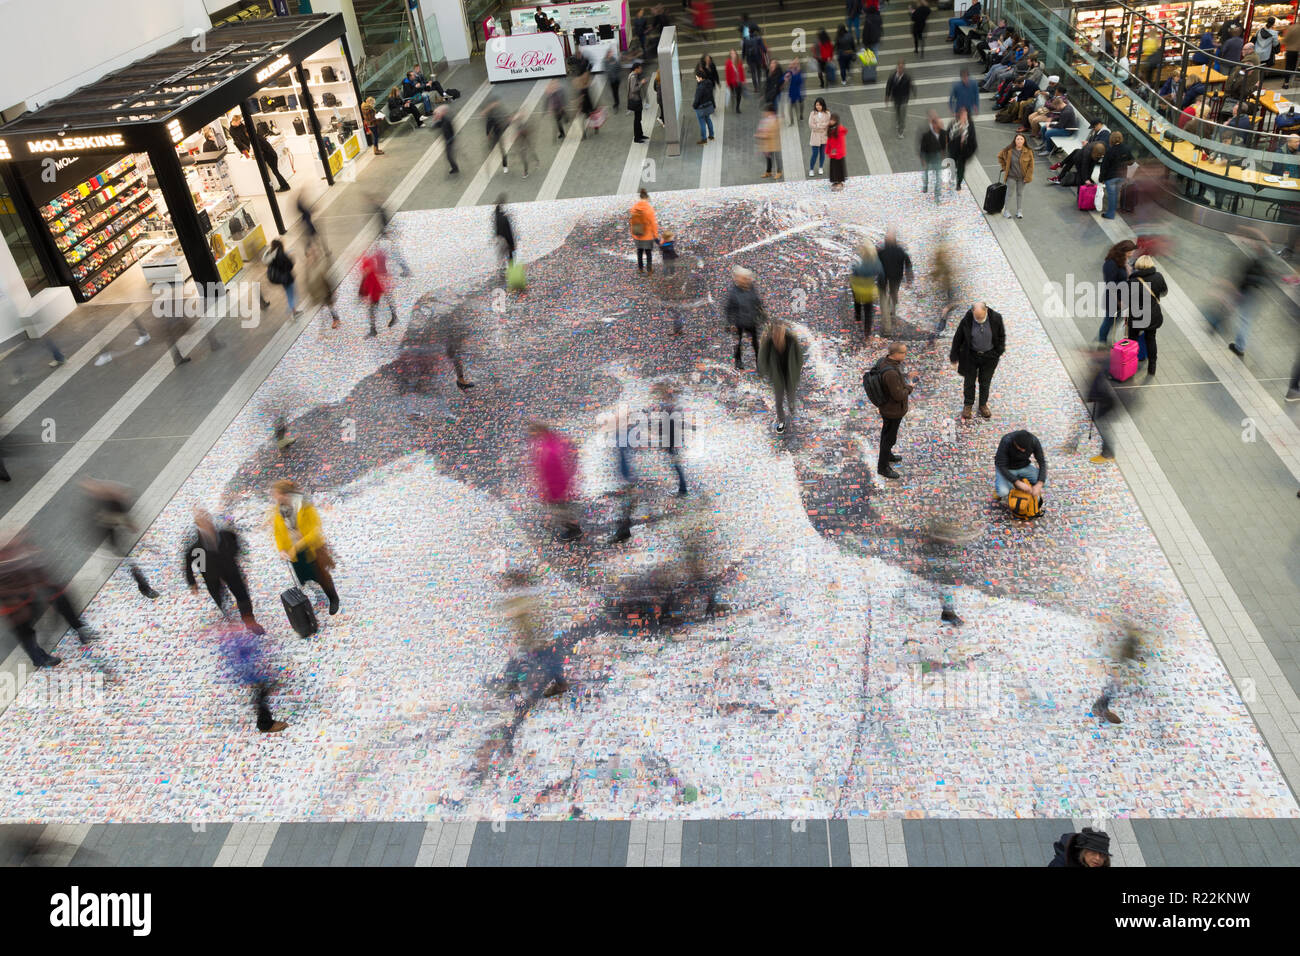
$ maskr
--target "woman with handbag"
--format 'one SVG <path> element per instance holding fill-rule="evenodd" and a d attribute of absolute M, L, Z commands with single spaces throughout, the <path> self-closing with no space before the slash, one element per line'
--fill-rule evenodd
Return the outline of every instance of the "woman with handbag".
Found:
<path fill-rule="evenodd" d="M 334 566 L 332 554 L 322 535 L 320 518 L 316 508 L 307 500 L 295 482 L 281 479 L 272 485 L 271 496 L 274 507 L 271 516 L 274 539 L 281 557 L 291 564 L 297 580 L 302 584 L 316 580 L 329 600 L 329 614 L 337 614 L 339 607 L 339 598 L 330 572 Z"/>
<path fill-rule="evenodd" d="M 1157 359 L 1157 332 L 1163 323 L 1163 313 L 1160 301 L 1168 292 L 1167 282 L 1157 269 L 1154 259 L 1145 255 L 1138 258 L 1129 279 L 1127 325 L 1129 338 L 1137 340 L 1139 332 L 1142 337 L 1140 341 L 1145 345 L 1148 378 L 1155 376 Z"/>
<path fill-rule="evenodd" d="M 267 280 L 284 288 L 287 303 L 292 314 L 296 316 L 301 313 L 297 301 L 294 273 L 294 263 L 287 253 L 280 239 L 274 239 L 269 245 L 262 259 L 267 265 Z"/>
<path fill-rule="evenodd" d="M 374 148 L 374 155 L 385 155 L 380 148 L 380 136 L 374 97 L 368 97 L 361 105 L 361 110 L 364 132 L 368 140 Z"/>

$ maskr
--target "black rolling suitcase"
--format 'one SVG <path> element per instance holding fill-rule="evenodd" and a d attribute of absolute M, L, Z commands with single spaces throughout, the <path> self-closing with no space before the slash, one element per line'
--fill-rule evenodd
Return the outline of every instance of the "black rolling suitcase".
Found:
<path fill-rule="evenodd" d="M 290 566 L 291 578 L 294 582 L 293 586 L 281 593 L 281 599 L 288 621 L 296 633 L 303 638 L 308 638 L 318 632 L 318 624 L 310 596 L 299 586 Z"/>
<path fill-rule="evenodd" d="M 999 213 L 1003 210 L 1006 198 L 1007 188 L 1004 182 L 994 182 L 987 187 L 983 208 L 985 213 L 991 215 Z"/>

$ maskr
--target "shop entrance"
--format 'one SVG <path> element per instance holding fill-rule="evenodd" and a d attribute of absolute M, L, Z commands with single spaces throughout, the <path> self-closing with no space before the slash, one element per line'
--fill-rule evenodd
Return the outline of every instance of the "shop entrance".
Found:
<path fill-rule="evenodd" d="M 338 179 L 351 179 L 370 149 L 362 133 L 358 91 L 339 15 L 319 15 L 222 26 L 195 40 L 185 40 L 0 128 L 0 170 L 53 284 L 70 285 L 78 301 L 117 302 L 150 300 L 160 285 L 192 286 L 204 295 L 238 280 L 244 269 Z"/>

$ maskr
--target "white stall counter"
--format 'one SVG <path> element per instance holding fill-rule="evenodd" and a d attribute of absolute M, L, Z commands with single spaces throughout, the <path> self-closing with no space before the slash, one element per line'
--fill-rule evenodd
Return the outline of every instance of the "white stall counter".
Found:
<path fill-rule="evenodd" d="M 615 39 L 608 39 L 585 45 L 579 45 L 578 49 L 583 57 L 590 63 L 593 72 L 603 72 L 605 59 L 611 51 L 617 56 L 619 51 L 619 41 Z"/>

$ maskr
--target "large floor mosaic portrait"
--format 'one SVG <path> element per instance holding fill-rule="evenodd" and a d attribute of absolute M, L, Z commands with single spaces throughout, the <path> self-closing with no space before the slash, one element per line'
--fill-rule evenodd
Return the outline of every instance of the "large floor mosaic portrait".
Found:
<path fill-rule="evenodd" d="M 104 640 L 83 653 L 65 640 L 66 665 L 37 675 L 0 720 L 0 818 L 147 821 L 221 820 L 929 816 L 1295 816 L 1296 804 L 1117 469 L 1064 449 L 1086 412 L 1002 253 L 969 195 L 935 208 L 911 174 L 857 179 L 835 196 L 815 182 L 655 195 L 659 221 L 678 235 L 679 275 L 639 275 L 622 197 L 532 204 L 512 210 L 529 281 L 523 295 L 503 290 L 486 207 L 401 214 L 395 241 L 414 274 L 395 281 L 400 324 L 368 339 L 353 274 L 342 289 L 344 328 L 306 331 L 145 536 L 137 555 L 165 595 L 144 604 L 124 571 L 113 578 L 86 613 Z M 291 726 L 283 735 L 258 735 L 246 693 L 226 682 L 213 633 L 217 610 L 182 585 L 180 551 L 193 506 L 203 502 L 243 530 L 255 606 L 282 676 L 274 707 Z M 888 483 L 874 474 L 879 417 L 862 392 L 862 371 L 884 351 L 854 323 L 846 276 L 856 247 L 893 226 L 912 253 L 916 275 L 900 302 L 900 328 L 918 384 L 897 447 L 903 480 Z M 269 484 L 294 478 L 320 507 L 343 609 L 306 642 L 287 627 L 277 595 L 289 583 L 267 526 Z M 769 315 L 789 320 L 808 350 L 796 418 L 783 435 L 773 431 L 772 399 L 748 351 L 738 372 L 721 312 L 733 264 L 752 268 Z M 954 320 L 945 323 L 931 256 L 942 239 L 963 270 L 962 302 L 985 299 L 1006 318 L 1008 349 L 994 382 L 992 420 L 961 421 L 961 382 L 947 361 Z M 668 458 L 656 450 L 631 454 L 639 488 L 631 539 L 610 544 L 624 498 L 608 423 L 652 407 L 659 383 L 676 384 L 687 429 L 681 460 L 691 493 L 679 498 Z M 564 542 L 534 496 L 526 429 L 538 419 L 563 431 L 579 450 L 582 539 Z M 1048 512 L 1031 523 L 1012 520 L 992 500 L 993 455 L 1002 434 L 1024 426 L 1042 438 L 1049 462 Z M 49 706 L 51 682 L 102 671 L 104 692 L 80 707 Z M 924 535 L 938 517 L 966 528 L 971 543 L 937 560 Z M 1092 701 L 1120 668 L 1119 726 L 1092 717 Z M 527 600 L 547 643 L 521 648 L 510 609 Z M 1142 661 L 1115 665 L 1113 648 L 1127 623 L 1144 629 Z M 463 337 L 470 390 L 458 389 L 442 349 L 447 337 Z M 939 590 L 952 586 L 964 627 L 939 620 Z M 286 414 L 298 442 L 280 451 L 269 431 L 275 415 Z M 562 673 L 568 689 L 548 697 L 533 672 Z"/>

